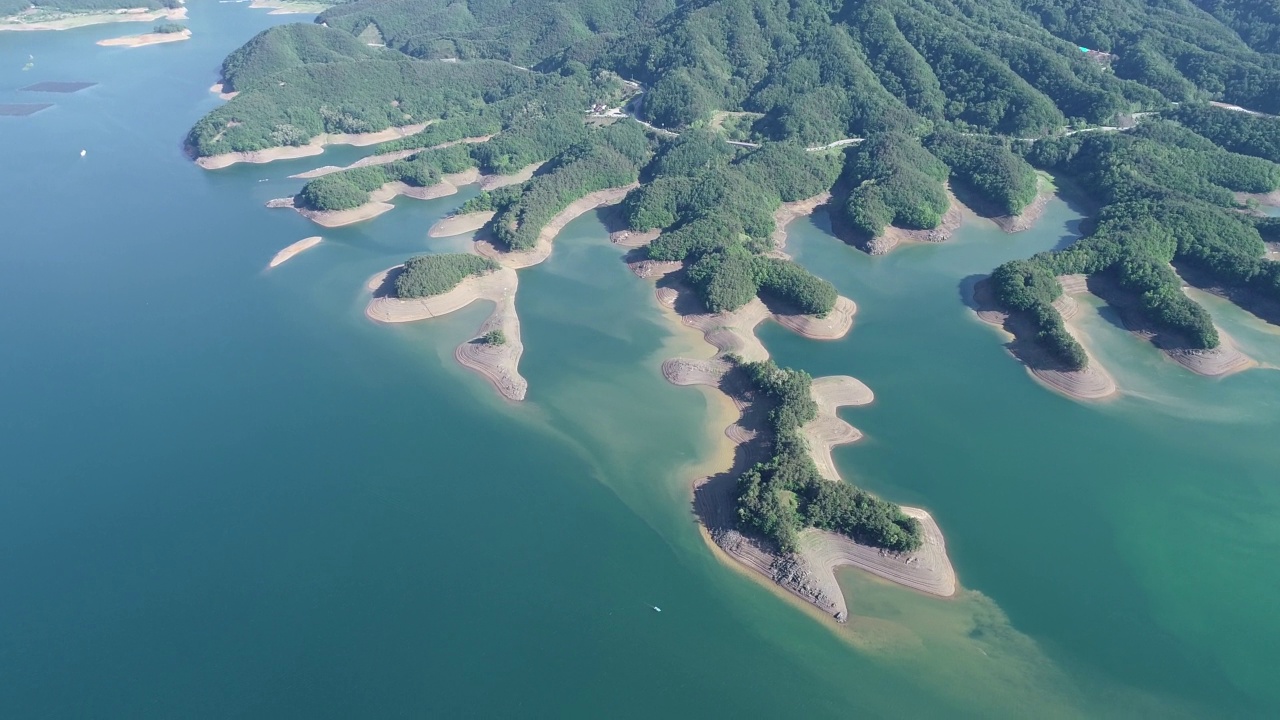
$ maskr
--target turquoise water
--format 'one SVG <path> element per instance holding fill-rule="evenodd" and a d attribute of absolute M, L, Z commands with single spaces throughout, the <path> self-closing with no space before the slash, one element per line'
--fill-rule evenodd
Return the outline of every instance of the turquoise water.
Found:
<path fill-rule="evenodd" d="M 424 203 L 406 199 L 378 220 L 322 234 L 326 242 L 268 273 L 271 255 L 317 229 L 295 214 L 261 206 L 300 187 L 288 174 L 357 158 L 363 151 L 342 147 L 315 158 L 205 173 L 180 155 L 186 128 L 220 101 L 206 91 L 223 56 L 269 24 L 294 20 L 230 3 L 192 2 L 192 41 L 138 49 L 98 48 L 92 41 L 142 29 L 102 27 L 56 33 L 0 35 L 0 102 L 25 101 L 15 88 L 44 79 L 100 82 L 33 117 L 1 119 L 0 331 L 0 569 L 0 714 L 6 717 L 781 716 L 1268 716 L 1280 711 L 1274 677 L 1280 628 L 1268 602 L 1279 581 L 1280 493 L 1275 486 L 1278 374 L 1260 369 L 1214 382 L 1190 375 L 1088 308 L 1081 319 L 1098 353 L 1131 395 L 1100 405 L 1081 406 L 1042 389 L 1003 351 L 998 333 L 973 319 L 961 301 L 965 279 L 1062 241 L 1079 215 L 1057 202 L 1037 230 L 1016 237 L 967 226 L 955 241 L 870 259 L 830 238 L 820 215 L 794 224 L 789 250 L 860 304 L 854 331 L 843 341 L 816 344 L 769 325 L 761 333 L 779 361 L 818 374 L 851 373 L 875 389 L 877 403 L 845 413 L 868 439 L 835 452 L 844 475 L 894 500 L 928 507 L 943 525 L 965 593 L 945 602 L 845 573 L 854 620 L 840 629 L 716 558 L 701 539 L 689 509 L 688 480 L 720 450 L 721 406 L 661 379 L 661 359 L 707 349 L 668 320 L 590 214 L 569 224 L 549 262 L 522 272 L 519 298 L 530 399 L 512 406 L 451 358 L 489 310 L 478 306 L 432 322 L 381 328 L 363 318 L 365 278 L 415 252 L 460 250 L 464 241 L 427 239 L 426 228 L 475 191 Z M 1255 356 L 1280 365 L 1280 335 L 1234 307 L 1207 303 L 1216 320 Z"/>

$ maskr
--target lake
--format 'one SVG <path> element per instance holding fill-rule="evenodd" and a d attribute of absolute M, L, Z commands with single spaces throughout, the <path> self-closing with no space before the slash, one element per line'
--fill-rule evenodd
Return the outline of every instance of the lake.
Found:
<path fill-rule="evenodd" d="M 1081 213 L 1056 200 L 1033 231 L 1011 236 L 974 221 L 947 244 L 909 246 L 875 259 L 834 240 L 822 212 L 793 224 L 787 250 L 860 306 L 852 332 L 839 342 L 810 342 L 770 324 L 760 334 L 781 365 L 860 378 L 876 392 L 875 404 L 841 412 L 867 438 L 833 453 L 844 477 L 893 501 L 929 508 L 942 527 L 963 589 L 954 600 L 931 599 L 849 570 L 841 574 L 853 618 L 842 627 L 716 557 L 700 536 L 690 508 L 690 481 L 724 451 L 721 403 L 662 379 L 661 360 L 711 349 L 663 314 L 648 283 L 632 276 L 594 213 L 568 225 L 548 262 L 521 272 L 519 296 L 529 400 L 513 406 L 452 358 L 490 310 L 479 303 L 445 319 L 381 327 L 363 317 L 367 277 L 416 253 L 461 251 L 466 238 L 428 239 L 426 230 L 476 191 L 430 201 L 398 198 L 396 209 L 372 221 L 331 231 L 262 204 L 302 186 L 288 175 L 358 158 L 369 150 L 334 148 L 314 158 L 204 172 L 181 153 L 186 130 L 221 101 L 209 92 L 223 57 L 268 25 L 311 18 L 269 15 L 239 3 L 191 2 L 191 41 L 133 49 L 96 47 L 95 40 L 146 31 L 126 24 L 47 33 L 0 33 L 0 103 L 54 103 L 29 117 L 0 117 L 0 293 L 0 569 L 0 715 L 13 718 L 510 716 L 603 717 L 853 716 L 1044 717 L 1266 717 L 1280 714 L 1280 617 L 1272 610 L 1280 576 L 1280 374 L 1264 367 L 1216 381 L 1192 375 L 1119 327 L 1109 308 L 1086 301 L 1079 324 L 1126 394 L 1108 402 L 1081 405 L 1042 388 L 1003 350 L 1001 335 L 967 310 L 962 294 L 977 275 L 1074 238 Z M 1280 364 L 1280 332 L 1224 301 L 1198 296 L 1239 345 L 1265 365 Z M 325 241 L 278 268 L 264 269 L 277 250 L 315 233 Z M 18 90 L 39 81 L 97 82 L 75 93 L 49 95 Z"/>

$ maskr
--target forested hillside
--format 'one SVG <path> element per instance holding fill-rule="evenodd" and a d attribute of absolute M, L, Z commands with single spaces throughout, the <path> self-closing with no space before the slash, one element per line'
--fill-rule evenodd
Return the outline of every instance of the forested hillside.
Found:
<path fill-rule="evenodd" d="M 1280 74 L 1275 7 L 1247 0 L 985 0 L 569 0 L 360 0 L 326 10 L 315 25 L 286 25 L 265 31 L 225 60 L 223 79 L 240 94 L 196 124 L 187 141 L 196 156 L 305 144 L 322 133 L 357 133 L 426 123 L 425 130 L 379 147 L 378 152 L 417 151 L 391 163 L 334 173 L 307 183 L 296 200 L 311 210 L 342 210 L 365 203 L 371 191 L 392 180 L 425 187 L 461 169 L 500 175 L 542 162 L 531 180 L 477 196 L 460 210 L 493 210 L 492 236 L 508 250 L 530 250 L 551 217 L 588 192 L 637 184 L 622 203 L 621 218 L 633 231 L 661 230 L 646 252 L 651 260 L 679 261 L 707 311 L 734 311 L 758 296 L 802 313 L 826 314 L 837 302 L 834 286 L 773 251 L 774 214 L 781 204 L 833 192 L 832 208 L 857 232 L 874 237 L 892 227 L 937 228 L 952 203 L 947 187 L 980 199 L 990 214 L 1018 215 L 1038 196 L 1038 169 L 1075 180 L 1100 206 L 1087 235 L 1069 248 L 996 267 L 991 282 L 998 302 L 1030 319 L 1037 340 L 1071 370 L 1088 362 L 1052 304 L 1066 272 L 1105 276 L 1132 299 L 1133 311 L 1186 348 L 1213 348 L 1220 341 L 1208 314 L 1182 292 L 1181 270 L 1193 270 L 1207 282 L 1280 302 L 1280 266 L 1266 259 L 1263 239 L 1280 240 L 1280 222 L 1252 218 L 1236 193 L 1267 193 L 1280 185 L 1280 119 Z M 741 522 L 785 546 L 802 526 L 826 527 L 893 549 L 913 548 L 919 531 L 892 507 L 842 484 L 814 482 L 796 460 L 795 422 L 779 424 L 776 458 L 753 469 L 741 482 Z M 799 399 L 806 379 L 763 365 L 747 369 L 781 407 Z M 451 286 L 470 269 L 451 262 L 419 261 L 411 278 L 423 293 Z M 1208 100 L 1239 104 L 1255 114 L 1212 108 Z M 601 118 L 600 106 L 647 122 Z"/>
<path fill-rule="evenodd" d="M 179 0 L 0 0 L 0 18 L 9 17 L 33 7 L 38 10 L 53 12 L 74 13 L 88 13 L 107 12 L 128 8 L 139 8 L 154 9 L 179 7 Z"/>

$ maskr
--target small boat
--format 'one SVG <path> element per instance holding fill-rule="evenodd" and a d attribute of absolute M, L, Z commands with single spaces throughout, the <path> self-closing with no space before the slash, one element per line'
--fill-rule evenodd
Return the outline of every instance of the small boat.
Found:
<path fill-rule="evenodd" d="M 87 153 L 87 151 L 83 149 L 80 152 L 80 156 L 83 157 L 85 157 Z"/>
<path fill-rule="evenodd" d="M 657 612 L 662 612 L 661 608 L 657 606 L 653 606 L 653 609 Z"/>

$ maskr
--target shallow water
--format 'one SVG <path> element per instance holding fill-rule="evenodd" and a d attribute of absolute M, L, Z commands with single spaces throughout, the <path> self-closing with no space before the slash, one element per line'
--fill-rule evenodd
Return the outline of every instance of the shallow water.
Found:
<path fill-rule="evenodd" d="M 690 514 L 688 480 L 724 443 L 709 421 L 724 409 L 660 376 L 662 358 L 710 350 L 663 315 L 648 283 L 632 277 L 592 214 L 568 225 L 549 262 L 522 272 L 519 296 L 530 398 L 512 406 L 451 358 L 489 311 L 478 305 L 441 320 L 386 328 L 363 318 L 365 279 L 416 252 L 462 250 L 466 239 L 428 239 L 427 228 L 476 191 L 427 202 L 399 198 L 397 209 L 371 222 L 321 233 L 324 243 L 267 272 L 273 253 L 318 229 L 294 213 L 261 205 L 302 185 L 286 176 L 324 164 L 344 164 L 368 151 L 340 147 L 313 158 L 205 173 L 180 155 L 182 134 L 219 101 L 207 91 L 223 56 L 270 23 L 298 21 L 230 3 L 191 3 L 192 41 L 137 49 L 97 48 L 92 41 L 143 30 L 125 26 L 0 36 L 0 102 L 32 102 L 15 89 L 43 79 L 100 82 L 29 118 L 0 118 L 1 215 L 7 219 L 0 251 L 0 405 L 6 409 L 0 447 L 0 713 L 7 717 L 699 716 L 882 716 L 929 712 L 957 716 L 1271 715 L 1280 710 L 1274 686 L 1280 623 L 1268 610 L 1280 540 L 1276 403 L 1280 376 L 1263 369 L 1216 381 L 1195 377 L 1087 308 L 1081 321 L 1117 380 L 1134 393 L 1100 405 L 1075 404 L 1038 386 L 961 303 L 963 284 L 1002 261 L 1054 246 L 1073 233 L 1078 214 L 1056 202 L 1036 230 L 1013 237 L 973 224 L 946 246 L 914 246 L 872 259 L 829 237 L 821 215 L 794 223 L 788 249 L 860 304 L 854 330 L 845 340 L 816 344 L 769 325 L 761 333 L 779 361 L 817 374 L 850 373 L 871 385 L 878 402 L 845 414 L 868 438 L 834 453 L 844 475 L 894 500 L 928 507 L 942 524 L 965 592 L 950 602 L 924 597 L 851 572 L 842 575 L 855 619 L 838 628 L 716 558 L 703 541 Z M 1256 357 L 1280 357 L 1273 330 L 1237 309 L 1206 303 L 1216 320 Z"/>

